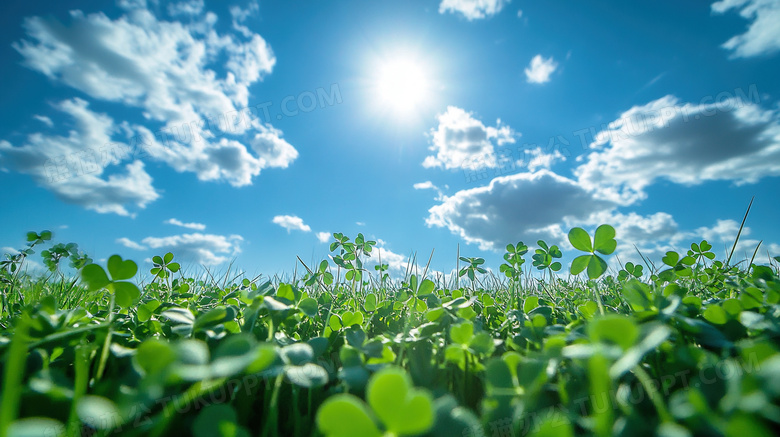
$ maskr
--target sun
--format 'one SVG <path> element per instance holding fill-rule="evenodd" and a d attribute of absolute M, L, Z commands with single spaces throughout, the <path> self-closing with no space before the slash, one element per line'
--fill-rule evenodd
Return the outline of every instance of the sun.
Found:
<path fill-rule="evenodd" d="M 376 67 L 374 84 L 376 103 L 381 111 L 391 114 L 398 118 L 408 118 L 413 116 L 429 103 L 432 85 L 428 72 L 424 63 L 413 58 L 395 57 L 378 63 Z"/>

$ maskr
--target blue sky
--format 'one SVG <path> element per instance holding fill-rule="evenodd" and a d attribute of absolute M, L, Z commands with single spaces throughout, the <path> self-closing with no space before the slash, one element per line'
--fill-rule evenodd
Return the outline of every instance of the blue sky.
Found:
<path fill-rule="evenodd" d="M 414 251 L 423 266 L 434 248 L 432 269 L 447 273 L 454 267 L 458 244 L 462 255 L 483 257 L 497 270 L 504 245 L 522 240 L 531 247 L 541 238 L 573 253 L 564 236 L 573 225 L 591 230 L 603 222 L 616 226 L 620 260 L 637 260 L 635 246 L 656 263 L 665 252 L 707 238 L 721 257 L 734 239 L 748 201 L 756 198 L 737 257 L 751 252 L 762 239 L 761 257 L 780 255 L 777 196 L 780 179 L 780 25 L 780 0 L 726 0 L 715 2 L 530 2 L 514 0 L 358 1 L 309 2 L 304 9 L 283 1 L 239 2 L 124 0 L 114 2 L 5 2 L 0 30 L 0 87 L 0 184 L 3 188 L 0 245 L 6 251 L 23 246 L 26 231 L 52 229 L 58 242 L 76 242 L 97 261 L 115 253 L 140 261 L 171 250 L 186 264 L 223 270 L 231 260 L 251 274 L 290 274 L 299 255 L 306 263 L 327 257 L 327 233 L 342 232 L 353 237 L 359 232 L 379 241 L 383 260 L 400 274 Z"/>

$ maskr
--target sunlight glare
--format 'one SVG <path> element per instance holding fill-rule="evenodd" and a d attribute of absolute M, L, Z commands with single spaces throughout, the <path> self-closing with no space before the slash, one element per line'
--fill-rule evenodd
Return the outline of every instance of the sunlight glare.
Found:
<path fill-rule="evenodd" d="M 378 68 L 375 87 L 379 105 L 385 110 L 401 117 L 406 117 L 411 115 L 423 105 L 429 97 L 430 84 L 425 69 L 418 63 L 406 58 L 394 58 L 382 63 Z"/>

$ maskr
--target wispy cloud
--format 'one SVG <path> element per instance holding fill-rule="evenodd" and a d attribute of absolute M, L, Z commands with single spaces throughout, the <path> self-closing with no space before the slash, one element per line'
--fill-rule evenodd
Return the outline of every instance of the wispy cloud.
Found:
<path fill-rule="evenodd" d="M 744 58 L 771 54 L 780 50 L 780 1 L 774 0 L 723 0 L 711 4 L 713 13 L 723 14 L 732 9 L 738 10 L 741 17 L 751 21 L 749 28 L 745 33 L 734 36 L 724 43 L 722 47 L 732 52 L 732 57 L 739 58 Z"/>
<path fill-rule="evenodd" d="M 121 237 L 116 240 L 116 244 L 117 243 L 128 248 L 141 251 L 142 250 L 147 250 L 147 247 L 143 246 L 143 245 L 136 242 L 125 237 Z"/>
<path fill-rule="evenodd" d="M 210 234 L 193 233 L 160 237 L 146 237 L 139 243 L 124 237 L 118 239 L 117 243 L 135 250 L 155 250 L 159 252 L 172 252 L 179 260 L 208 265 L 215 265 L 223 263 L 233 256 L 241 252 L 240 244 L 244 239 L 239 235 L 226 236 Z"/>
<path fill-rule="evenodd" d="M 48 127 L 53 127 L 54 125 L 51 119 L 47 116 L 40 115 L 36 114 L 37 115 L 33 115 L 33 118 L 43 123 Z"/>
<path fill-rule="evenodd" d="M 175 218 L 171 218 L 163 222 L 166 224 L 169 224 L 186 228 L 196 230 L 205 230 L 206 226 L 205 224 L 195 223 L 194 222 L 188 223 L 183 222 Z"/>

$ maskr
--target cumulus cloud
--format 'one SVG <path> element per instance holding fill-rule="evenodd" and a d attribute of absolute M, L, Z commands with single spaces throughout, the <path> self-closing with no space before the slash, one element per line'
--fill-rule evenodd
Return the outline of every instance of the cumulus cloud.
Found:
<path fill-rule="evenodd" d="M 500 12 L 504 6 L 511 2 L 509 0 L 442 0 L 439 6 L 439 14 L 450 13 L 458 13 L 462 15 L 469 21 L 490 17 Z"/>
<path fill-rule="evenodd" d="M 716 226 L 683 230 L 668 212 L 656 212 L 645 215 L 623 209 L 646 197 L 646 188 L 661 179 L 684 185 L 693 185 L 715 180 L 727 180 L 739 184 L 756 182 L 762 178 L 780 175 L 780 114 L 775 110 L 764 110 L 753 100 L 722 93 L 717 99 L 706 98 L 699 104 L 684 104 L 670 96 L 630 109 L 594 135 L 590 154 L 579 158 L 573 177 L 565 177 L 548 170 L 554 163 L 566 158 L 558 152 L 545 153 L 540 149 L 530 150 L 518 164 L 526 166 L 530 171 L 495 178 L 486 186 L 462 190 L 451 196 L 442 196 L 430 210 L 426 220 L 427 226 L 444 228 L 484 250 L 501 250 L 507 243 L 521 240 L 531 244 L 539 238 L 570 249 L 565 233 L 572 227 L 581 226 L 592 232 L 599 224 L 608 223 L 615 227 L 618 241 L 617 254 L 621 261 L 641 262 L 638 252 L 656 262 L 669 250 L 686 251 L 691 242 L 705 238 L 718 247 L 730 250 L 739 225 L 732 221 L 719 221 Z M 748 237 L 749 229 L 743 234 L 737 254 L 751 254 L 759 242 Z M 414 185 L 419 189 L 429 189 L 434 185 L 427 182 Z M 764 244 L 771 251 L 780 248 L 777 244 Z"/>
<path fill-rule="evenodd" d="M 495 127 L 486 126 L 480 121 L 474 118 L 472 114 L 458 107 L 448 106 L 446 112 L 438 115 L 438 128 L 430 130 L 431 144 L 430 148 L 435 154 L 425 158 L 422 165 L 427 168 L 440 167 L 447 169 L 461 168 L 467 166 L 474 169 L 487 168 L 493 168 L 498 165 L 495 152 L 495 147 L 515 142 L 515 133 L 509 126 L 503 125 L 498 119 Z"/>
<path fill-rule="evenodd" d="M 183 222 L 175 218 L 171 218 L 163 222 L 164 223 L 195 230 L 199 230 L 201 231 L 206 229 L 206 225 L 199 223 L 192 222 L 188 223 Z"/>
<path fill-rule="evenodd" d="M 306 225 L 300 217 L 288 215 L 276 215 L 272 220 L 273 223 L 278 225 L 284 228 L 289 232 L 293 230 L 296 230 L 304 232 L 310 232 L 311 230 L 310 226 Z"/>
<path fill-rule="evenodd" d="M 147 9 L 137 9 L 113 21 L 101 12 L 87 15 L 78 10 L 72 11 L 69 23 L 61 23 L 52 17 L 32 17 L 25 19 L 23 26 L 28 38 L 12 45 L 24 58 L 24 65 L 98 99 L 118 102 L 142 108 L 146 117 L 158 121 L 194 121 L 205 115 L 227 113 L 247 104 L 248 86 L 271 72 L 276 60 L 269 45 L 257 33 L 242 41 L 230 34 L 220 35 L 215 31 L 216 15 L 208 13 L 193 24 L 159 20 Z M 211 67 L 223 58 L 227 72 L 220 78 Z"/>
<path fill-rule="evenodd" d="M 102 13 L 86 14 L 74 10 L 64 24 L 53 17 L 29 17 L 24 22 L 26 37 L 12 45 L 22 56 L 24 65 L 95 99 L 119 103 L 139 110 L 147 121 L 144 126 L 122 123 L 118 130 L 124 137 L 135 139 L 130 149 L 142 149 L 150 158 L 164 162 L 179 172 L 193 172 L 203 181 L 226 181 L 235 187 L 247 185 L 266 168 L 285 168 L 299 156 L 297 150 L 282 138 L 282 132 L 246 112 L 250 86 L 272 72 L 276 59 L 270 46 L 262 37 L 246 29 L 238 33 L 219 33 L 216 29 L 217 15 L 203 11 L 203 0 L 194 0 L 170 4 L 168 13 L 173 16 L 184 16 L 185 22 L 160 20 L 146 6 L 146 2 L 124 0 L 119 5 L 128 13 L 114 20 Z M 234 19 L 243 22 L 254 9 L 250 6 L 245 12 L 232 11 Z"/>
<path fill-rule="evenodd" d="M 86 101 L 77 98 L 59 103 L 55 107 L 70 116 L 75 121 L 75 128 L 66 136 L 38 134 L 29 135 L 23 146 L 14 146 L 6 141 L 0 141 L 0 166 L 7 165 L 22 173 L 30 175 L 37 184 L 51 191 L 61 200 L 102 213 L 115 213 L 121 215 L 135 215 L 126 208 L 131 205 L 141 209 L 160 196 L 152 185 L 152 178 L 144 169 L 144 163 L 138 159 L 124 165 L 124 170 L 105 176 L 106 169 L 119 163 L 114 158 L 100 153 L 100 149 L 112 142 L 112 136 L 117 130 L 111 117 L 91 111 Z"/>
<path fill-rule="evenodd" d="M 298 157 L 298 152 L 281 137 L 281 131 L 267 125 L 257 125 L 258 133 L 250 142 L 254 155 L 242 142 L 228 138 L 218 138 L 192 125 L 193 139 L 188 143 L 169 138 L 162 141 L 148 129 L 142 126 L 125 126 L 126 131 L 144 143 L 139 147 L 151 158 L 165 163 L 178 172 L 194 172 L 199 180 L 208 181 L 223 180 L 236 187 L 250 185 L 254 177 L 259 175 L 264 168 L 285 168 Z"/>
<path fill-rule="evenodd" d="M 627 205 L 647 197 L 645 188 L 661 178 L 682 185 L 696 185 L 706 181 L 723 180 L 733 181 L 738 184 L 753 183 L 764 177 L 780 175 L 780 126 L 777 112 L 760 108 L 755 104 L 733 97 L 716 103 L 682 104 L 674 96 L 667 96 L 641 106 L 636 106 L 625 112 L 606 129 L 598 133 L 590 147 L 594 150 L 575 171 L 579 181 L 586 189 L 599 193 L 602 197 Z"/>
<path fill-rule="evenodd" d="M 331 233 L 327 232 L 317 232 L 316 235 L 317 238 L 320 243 L 326 243 L 330 241 L 331 237 Z"/>
<path fill-rule="evenodd" d="M 261 166 L 266 167 L 287 168 L 289 164 L 298 157 L 298 153 L 296 149 L 281 137 L 283 132 L 270 126 L 260 126 L 260 132 L 256 134 L 250 142 L 252 148 L 258 156 L 261 161 Z"/>
<path fill-rule="evenodd" d="M 430 208 L 426 222 L 429 227 L 443 227 L 460 236 L 469 243 L 476 243 L 483 249 L 493 249 L 518 240 L 533 241 L 540 239 L 552 240 L 561 238 L 563 232 L 561 227 L 562 221 L 586 220 L 593 212 L 608 211 L 616 206 L 613 202 L 596 198 L 575 181 L 556 174 L 548 170 L 541 170 L 531 173 L 521 173 L 495 178 L 486 186 L 459 191 L 451 196 L 446 196 L 441 203 Z"/>
<path fill-rule="evenodd" d="M 126 238 L 120 238 L 116 242 L 129 248 L 137 250 L 153 250 L 160 253 L 171 252 L 181 261 L 190 262 L 207 265 L 217 265 L 240 253 L 240 244 L 244 239 L 238 235 L 225 236 L 210 234 L 193 233 L 160 237 L 146 237 L 138 243 Z"/>
<path fill-rule="evenodd" d="M 739 58 L 744 58 L 771 54 L 780 50 L 780 7 L 780 1 L 774 0 L 722 0 L 711 4 L 713 13 L 723 14 L 733 9 L 738 10 L 741 17 L 751 21 L 748 29 L 745 33 L 734 36 L 724 43 L 722 47 L 732 52 L 732 57 Z"/>
<path fill-rule="evenodd" d="M 551 74 L 557 69 L 558 65 L 552 57 L 545 59 L 539 54 L 538 54 L 532 58 L 529 66 L 524 71 L 528 83 L 532 83 L 541 84 L 549 82 Z"/>

